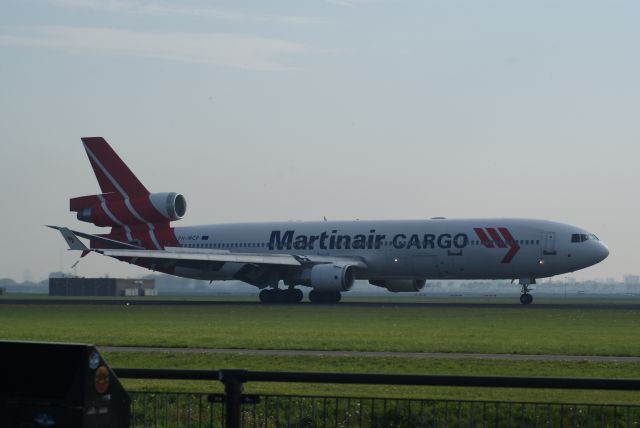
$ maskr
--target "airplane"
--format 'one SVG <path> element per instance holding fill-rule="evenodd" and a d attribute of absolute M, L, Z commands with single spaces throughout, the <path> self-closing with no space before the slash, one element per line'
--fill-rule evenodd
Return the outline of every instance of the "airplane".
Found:
<path fill-rule="evenodd" d="M 213 281 L 238 280 L 259 287 L 259 300 L 265 303 L 300 303 L 304 294 L 298 286 L 311 287 L 308 297 L 312 303 L 338 303 L 342 295 L 353 287 L 355 280 L 363 280 L 392 292 L 418 292 L 424 288 L 427 280 L 446 279 L 511 279 L 521 286 L 520 302 L 525 305 L 532 304 L 531 286 L 538 279 L 580 270 L 599 263 L 609 255 L 609 248 L 592 233 L 579 227 L 547 220 L 498 218 L 447 219 L 442 217 L 412 220 L 380 220 L 277 222 L 218 224 L 172 228 L 171 223 L 184 217 L 187 207 L 185 196 L 174 192 L 150 193 L 103 137 L 85 137 L 82 141 L 102 193 L 70 199 L 70 211 L 76 213 L 78 220 L 111 229 L 107 234 L 94 235 L 49 225 L 60 232 L 71 249 L 81 251 L 83 256 L 94 252 L 155 271 L 182 277 Z M 88 248 L 79 238 L 89 239 Z"/>

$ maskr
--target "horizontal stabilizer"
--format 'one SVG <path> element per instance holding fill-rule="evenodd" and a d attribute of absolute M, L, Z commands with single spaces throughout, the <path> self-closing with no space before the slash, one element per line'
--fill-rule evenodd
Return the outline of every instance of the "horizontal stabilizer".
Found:
<path fill-rule="evenodd" d="M 59 231 L 69 246 L 69 249 L 72 250 L 87 251 L 88 249 L 78 238 L 72 231 L 67 228 L 63 227 L 59 227 L 49 226 Z"/>
<path fill-rule="evenodd" d="M 100 242 L 109 247 L 115 249 L 119 249 L 142 250 L 144 247 L 107 238 L 102 236 L 94 235 L 76 231 L 69 230 L 68 228 L 48 225 L 48 227 L 60 231 L 72 250 L 84 250 L 82 251 L 90 250 L 77 238 L 79 237 Z M 78 242 L 83 248 L 79 248 L 75 242 L 72 247 L 68 237 L 71 237 L 71 239 Z"/>

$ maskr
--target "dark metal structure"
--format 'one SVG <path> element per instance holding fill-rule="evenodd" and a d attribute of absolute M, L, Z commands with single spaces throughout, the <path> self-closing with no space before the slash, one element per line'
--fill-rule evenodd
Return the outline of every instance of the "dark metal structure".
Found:
<path fill-rule="evenodd" d="M 115 369 L 118 376 L 125 378 L 193 380 L 218 380 L 224 384 L 224 394 L 192 394 L 134 393 L 134 421 L 141 417 L 136 409 L 144 409 L 143 425 L 162 426 L 163 414 L 165 422 L 172 421 L 174 413 L 167 406 L 174 408 L 178 420 L 199 416 L 197 425 L 209 420 L 211 426 L 225 426 L 229 428 L 244 426 L 260 427 L 353 426 L 399 427 L 434 426 L 603 426 L 640 426 L 640 406 L 593 405 L 585 404 L 485 402 L 437 400 L 412 400 L 375 398 L 250 395 L 241 394 L 246 382 L 298 382 L 307 383 L 485 387 L 640 391 L 640 380 L 632 379 L 545 378 L 527 377 L 457 376 L 333 373 L 282 372 L 230 370 Z"/>
<path fill-rule="evenodd" d="M 267 428 L 278 427 L 321 427 L 325 428 L 396 427 L 416 428 L 421 427 L 505 427 L 634 427 L 640 424 L 640 406 L 560 403 L 414 399 L 341 396 L 270 395 L 258 395 L 259 402 L 242 403 L 239 425 L 243 427 Z M 215 394 L 179 392 L 131 392 L 132 404 L 132 427 L 225 427 L 225 406 Z"/>
<path fill-rule="evenodd" d="M 32 342 L 16 342 L 0 341 L 0 426 L 25 428 L 45 426 L 56 427 L 128 427 L 130 414 L 130 398 L 115 376 L 93 345 Z"/>

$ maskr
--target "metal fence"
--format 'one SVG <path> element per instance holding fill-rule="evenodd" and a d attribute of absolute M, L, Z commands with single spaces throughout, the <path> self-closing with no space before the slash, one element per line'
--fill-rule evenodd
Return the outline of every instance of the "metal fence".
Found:
<path fill-rule="evenodd" d="M 626 406 L 516 402 L 396 399 L 349 397 L 270 395 L 260 395 L 258 402 L 241 405 L 240 426 L 258 428 L 293 427 L 298 428 L 421 427 L 640 427 L 640 406 Z M 131 427 L 225 427 L 225 405 L 214 396 L 201 393 L 129 392 L 132 399 Z"/>
<path fill-rule="evenodd" d="M 242 395 L 242 385 L 250 381 L 273 382 L 296 382 L 411 385 L 581 389 L 620 390 L 640 391 L 640 380 L 553 378 L 438 376 L 332 373 L 256 372 L 240 370 L 188 370 L 114 369 L 119 377 L 156 379 L 219 380 L 225 385 L 225 394 L 146 392 L 130 392 L 132 403 L 131 427 L 253 427 L 257 428 L 302 427 L 344 428 L 353 427 L 633 427 L 640 427 L 640 406 L 519 402 L 475 401 L 281 395 Z"/>

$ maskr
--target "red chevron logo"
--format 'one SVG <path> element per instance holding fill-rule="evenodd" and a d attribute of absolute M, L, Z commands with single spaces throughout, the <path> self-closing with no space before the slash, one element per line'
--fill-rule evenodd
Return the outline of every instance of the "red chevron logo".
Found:
<path fill-rule="evenodd" d="M 501 263 L 510 263 L 520 249 L 518 242 L 513 237 L 508 229 L 504 227 L 500 227 L 498 228 L 473 228 L 476 234 L 483 245 L 487 248 L 509 248 L 509 250 L 502 259 Z"/>

